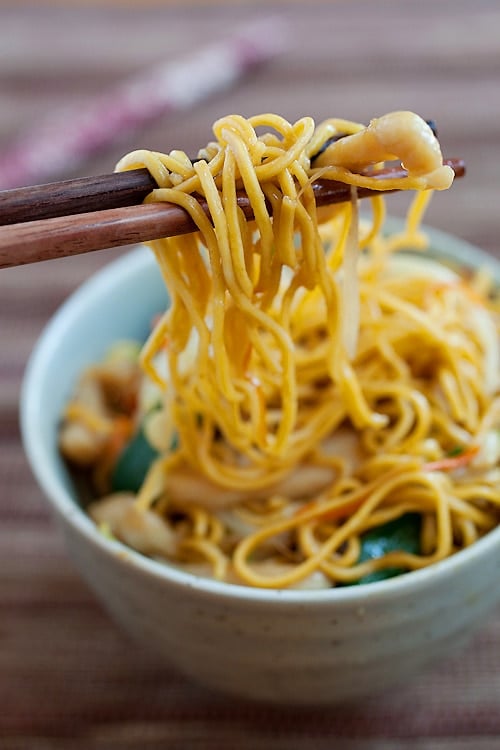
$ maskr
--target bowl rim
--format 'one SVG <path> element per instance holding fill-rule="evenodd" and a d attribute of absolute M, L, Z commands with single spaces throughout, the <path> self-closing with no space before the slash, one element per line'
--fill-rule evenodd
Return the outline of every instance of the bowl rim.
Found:
<path fill-rule="evenodd" d="M 169 564 L 149 558 L 118 541 L 107 538 L 101 533 L 64 485 L 55 460 L 51 460 L 51 448 L 44 444 L 40 420 L 33 422 L 31 415 L 39 413 L 42 395 L 40 384 L 45 380 L 39 374 L 50 370 L 51 360 L 61 338 L 68 333 L 72 322 L 83 314 L 91 299 L 110 286 L 115 286 L 147 265 L 153 269 L 156 265 L 152 254 L 145 246 L 139 246 L 100 269 L 70 294 L 44 327 L 29 358 L 21 385 L 20 404 L 20 423 L 23 446 L 33 473 L 54 512 L 101 552 L 128 567 L 133 566 L 138 573 L 158 579 L 173 586 L 197 591 L 207 597 L 276 606 L 301 605 L 344 605 L 361 604 L 373 599 L 391 599 L 403 593 L 413 595 L 430 583 L 438 585 L 440 580 L 456 574 L 460 569 L 488 554 L 491 549 L 500 544 L 500 525 L 469 547 L 443 560 L 421 569 L 412 571 L 390 579 L 358 585 L 317 590 L 255 588 L 238 584 L 231 584 L 199 576 Z M 500 261 L 470 243 L 447 233 L 424 225 L 424 230 L 441 257 L 472 267 L 485 266 L 500 280 Z M 402 220 L 390 219 L 386 226 L 395 230 L 402 225 Z"/>

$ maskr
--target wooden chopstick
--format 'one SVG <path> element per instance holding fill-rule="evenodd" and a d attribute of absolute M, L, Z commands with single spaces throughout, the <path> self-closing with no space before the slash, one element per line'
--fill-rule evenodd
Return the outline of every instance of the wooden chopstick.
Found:
<path fill-rule="evenodd" d="M 140 204 L 149 193 L 158 186 L 154 179 L 146 169 L 136 169 L 122 172 L 72 179 L 40 185 L 24 187 L 0 191 L 0 226 L 56 217 L 118 208 Z M 346 133 L 340 132 L 329 138 L 312 158 L 311 164 L 333 143 L 345 137 Z M 432 120 L 426 120 L 434 135 L 437 135 L 436 123 Z M 199 160 L 193 158 L 193 163 Z"/>
<path fill-rule="evenodd" d="M 197 229 L 189 216 L 181 207 L 167 203 L 150 203 L 108 209 L 0 226 L 0 268 L 8 267 L 84 253 L 92 251 L 151 240 L 156 238 L 181 235 Z M 313 186 L 317 206 L 336 204 L 350 200 L 350 187 L 343 183 L 319 179 Z M 375 174 L 379 180 L 406 177 L 406 171 L 401 166 L 385 169 Z M 238 203 L 248 220 L 253 218 L 250 202 L 245 193 L 239 192 Z M 465 165 L 462 159 L 450 159 L 443 162 L 453 168 L 458 178 L 465 174 Z M 358 188 L 358 197 L 363 198 L 378 195 L 380 191 Z M 206 204 L 200 199 L 203 209 L 209 214 Z"/>
<path fill-rule="evenodd" d="M 146 168 L 122 172 L 67 180 L 39 185 L 0 191 L 0 225 L 5 225 L 104 210 L 140 204 L 149 193 L 158 186 Z"/>

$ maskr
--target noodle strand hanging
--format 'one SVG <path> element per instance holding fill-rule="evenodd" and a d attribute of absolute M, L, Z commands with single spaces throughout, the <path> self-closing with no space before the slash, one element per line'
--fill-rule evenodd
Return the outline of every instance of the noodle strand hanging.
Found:
<path fill-rule="evenodd" d="M 192 235 L 150 242 L 170 296 L 170 307 L 161 313 L 138 360 L 126 347 L 84 374 L 61 427 L 61 448 L 66 457 L 92 474 L 99 499 L 88 510 L 103 529 L 142 552 L 197 573 L 256 587 L 327 587 L 362 582 L 427 566 L 467 546 L 498 524 L 500 508 L 499 482 L 500 426 L 498 319 L 494 290 L 482 276 L 475 282 L 421 252 L 427 240 L 419 225 L 432 191 L 449 188 L 454 172 L 443 164 L 439 143 L 423 120 L 411 112 L 395 112 L 372 121 L 368 127 L 336 118 L 316 126 L 309 116 L 293 124 L 276 115 L 227 116 L 214 123 L 214 138 L 193 162 L 182 152 L 136 151 L 120 160 L 118 170 L 147 167 L 159 185 L 146 200 L 176 203 L 188 212 L 199 230 Z M 385 235 L 383 190 L 417 190 L 402 233 Z M 326 209 L 316 209 L 312 184 L 319 176 L 351 185 L 351 202 Z M 377 181 L 376 173 L 383 162 L 401 160 L 409 174 L 404 179 Z M 382 191 L 372 202 L 371 219 L 358 214 L 357 189 L 367 187 Z M 248 223 L 238 205 L 237 195 L 245 190 L 255 219 Z M 367 541 L 380 531 L 382 553 L 369 557 Z M 133 481 L 129 477 L 132 464 L 143 467 Z M 197 197 L 204 197 L 210 214 L 206 216 Z"/>

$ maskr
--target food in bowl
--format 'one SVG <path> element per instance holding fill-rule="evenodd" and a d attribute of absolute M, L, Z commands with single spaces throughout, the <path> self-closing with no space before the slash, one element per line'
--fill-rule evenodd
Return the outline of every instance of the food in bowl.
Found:
<path fill-rule="evenodd" d="M 500 601 L 500 591 L 497 584 L 500 567 L 500 526 L 461 552 L 421 570 L 380 582 L 318 590 L 268 589 L 234 585 L 193 574 L 176 565 L 159 562 L 101 532 L 82 507 L 79 486 L 72 479 L 58 449 L 59 418 L 81 372 L 92 363 L 101 360 L 116 340 L 144 338 L 154 315 L 166 305 L 165 287 L 153 256 L 147 248 L 139 248 L 110 263 L 76 290 L 48 323 L 34 349 L 27 368 L 21 396 L 21 426 L 27 457 L 63 533 L 69 557 L 103 606 L 121 627 L 162 661 L 173 664 L 195 680 L 231 694 L 273 702 L 328 704 L 369 695 L 376 696 L 397 680 L 406 685 L 427 665 L 435 666 L 453 650 L 457 650 L 486 622 L 489 611 Z M 457 238 L 427 227 L 431 253 L 444 262 L 472 269 L 487 268 L 500 281 L 500 262 Z M 390 232 L 402 229 L 388 220 Z"/>
<path fill-rule="evenodd" d="M 316 127 L 309 117 L 292 124 L 276 116 L 223 118 L 214 125 L 215 138 L 193 163 L 182 153 L 135 152 L 121 161 L 118 168 L 148 167 L 160 186 L 149 199 L 176 202 L 190 213 L 200 232 L 151 244 L 171 298 L 171 304 L 153 323 L 148 342 L 117 342 L 102 360 L 85 370 L 64 412 L 59 438 L 62 454 L 90 478 L 95 496 L 87 510 L 104 534 L 120 539 L 138 551 L 203 576 L 259 588 L 331 588 L 374 581 L 431 565 L 474 543 L 498 524 L 500 506 L 499 471 L 498 320 L 493 284 L 483 273 L 470 277 L 424 254 L 426 240 L 418 225 L 431 190 L 448 188 L 453 177 L 428 126 L 413 113 L 390 113 L 365 127 L 336 119 Z M 371 220 L 358 220 L 357 187 L 419 190 L 403 232 L 385 234 L 383 195 L 373 198 Z M 320 213 L 316 209 L 311 183 L 320 175 L 351 184 L 351 202 Z M 402 181 L 376 180 L 380 161 L 402 159 L 409 173 Z M 237 205 L 237 190 L 243 186 L 253 206 L 255 222 L 249 226 Z M 205 196 L 213 223 L 205 215 L 193 193 Z M 339 130 L 349 135 L 323 148 Z"/>

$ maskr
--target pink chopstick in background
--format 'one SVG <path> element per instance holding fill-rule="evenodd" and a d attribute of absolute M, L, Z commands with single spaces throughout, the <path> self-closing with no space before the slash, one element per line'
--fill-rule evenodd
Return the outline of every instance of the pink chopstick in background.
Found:
<path fill-rule="evenodd" d="M 184 59 L 157 65 L 103 94 L 96 100 L 56 111 L 24 133 L 0 153 L 0 189 L 7 189 L 30 184 L 39 183 L 75 168 L 97 151 L 105 148 L 128 131 L 136 131 L 155 118 L 174 112 L 186 110 L 217 92 L 232 85 L 254 67 L 269 60 L 283 49 L 286 39 L 286 26 L 279 17 L 272 16 L 249 23 L 226 38 L 196 50 Z"/>

